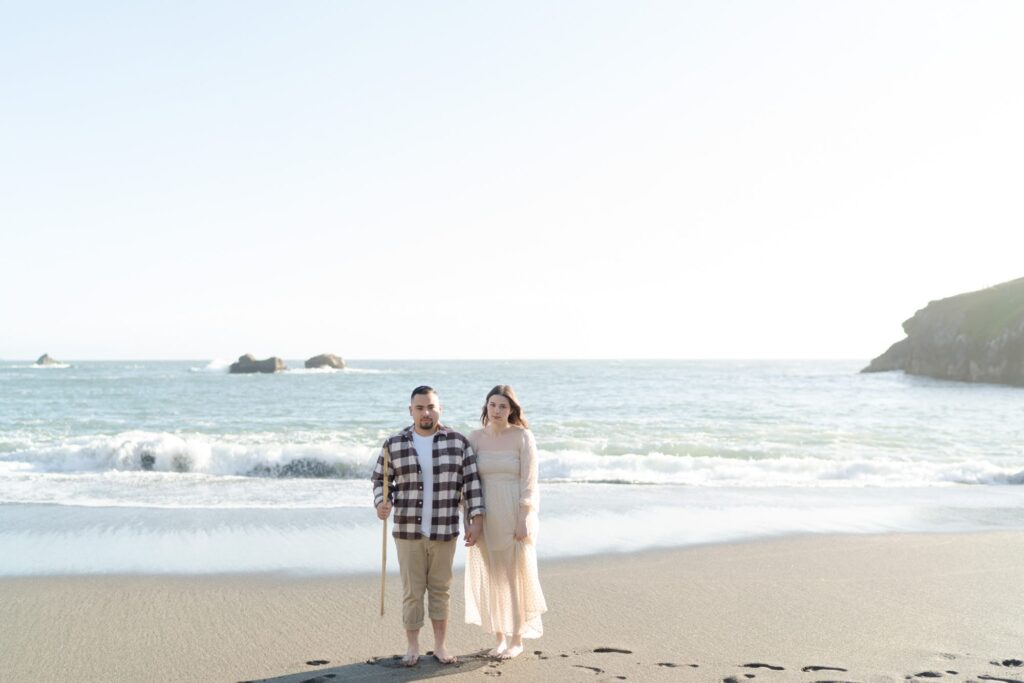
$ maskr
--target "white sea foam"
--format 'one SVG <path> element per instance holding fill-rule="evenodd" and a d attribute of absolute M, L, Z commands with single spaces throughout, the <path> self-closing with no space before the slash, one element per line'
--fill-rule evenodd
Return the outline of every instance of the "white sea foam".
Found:
<path fill-rule="evenodd" d="M 206 366 L 200 367 L 191 367 L 189 372 L 228 373 L 232 361 L 225 359 L 213 359 Z"/>
<path fill-rule="evenodd" d="M 287 368 L 284 372 L 288 374 L 328 374 L 343 373 L 347 370 L 344 368 L 335 368 L 327 366 L 322 367 L 312 368 Z"/>
<path fill-rule="evenodd" d="M 369 479 L 315 479 L 277 479 L 154 472 L 40 473 L 14 468 L 10 469 L 0 468 L 0 487 L 3 491 L 0 503 L 68 506 L 88 508 L 205 509 L 236 509 L 291 510 L 345 508 L 364 508 L 371 497 Z"/>
<path fill-rule="evenodd" d="M 39 369 L 43 370 L 50 369 L 64 369 L 71 368 L 72 364 L 60 362 L 61 363 L 54 363 L 43 365 L 37 364 L 11 365 L 6 367 L 13 369 Z"/>
<path fill-rule="evenodd" d="M 398 372 L 393 370 L 365 368 L 355 368 L 347 366 L 343 368 L 322 367 L 316 368 L 309 368 L 299 367 L 286 369 L 284 372 L 290 374 L 332 374 L 336 373 L 357 375 L 358 374 L 373 375 L 398 374 Z"/>
<path fill-rule="evenodd" d="M 402 371 L 391 369 L 358 368 L 355 367 L 346 367 L 343 371 L 349 374 L 383 375 L 407 374 Z"/>
<path fill-rule="evenodd" d="M 540 478 L 557 481 L 683 484 L 693 486 L 809 486 L 813 487 L 846 486 L 921 486 L 955 484 L 1024 485 L 1024 471 L 1017 465 L 1005 466 L 979 459 L 932 461 L 921 459 L 872 459 L 854 456 L 830 458 L 812 457 L 780 457 L 768 458 L 705 456 L 688 457 L 658 453 L 609 456 L 577 451 L 558 451 L 542 454 L 539 464 Z"/>

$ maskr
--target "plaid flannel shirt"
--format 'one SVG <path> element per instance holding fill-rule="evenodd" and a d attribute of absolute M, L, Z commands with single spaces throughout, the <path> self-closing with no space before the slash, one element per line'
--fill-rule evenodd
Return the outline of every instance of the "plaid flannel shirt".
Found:
<path fill-rule="evenodd" d="M 429 540 L 450 541 L 459 535 L 459 507 L 464 504 L 468 520 L 484 513 L 481 485 L 477 470 L 477 457 L 469 441 L 461 434 L 440 424 L 433 437 L 433 506 Z M 398 433 L 387 438 L 384 444 L 390 455 L 388 467 L 388 499 L 394 506 L 394 522 L 393 537 L 403 539 L 422 538 L 421 517 L 424 497 L 422 476 L 410 426 Z M 375 507 L 383 501 L 383 463 L 384 451 L 383 446 L 371 476 Z"/>

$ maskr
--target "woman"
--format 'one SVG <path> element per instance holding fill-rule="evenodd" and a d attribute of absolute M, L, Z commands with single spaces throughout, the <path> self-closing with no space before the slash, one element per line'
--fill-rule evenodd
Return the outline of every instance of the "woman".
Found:
<path fill-rule="evenodd" d="M 535 546 L 538 518 L 537 458 L 534 439 L 512 387 L 498 384 L 489 392 L 481 416 L 482 428 L 467 437 L 477 454 L 485 508 L 483 531 L 475 546 L 468 547 L 465 588 L 466 622 L 478 624 L 486 631 L 494 634 L 496 645 L 488 654 L 503 659 L 513 658 L 523 652 L 523 638 L 536 638 L 542 635 L 541 614 L 547 611 L 538 576 Z"/>

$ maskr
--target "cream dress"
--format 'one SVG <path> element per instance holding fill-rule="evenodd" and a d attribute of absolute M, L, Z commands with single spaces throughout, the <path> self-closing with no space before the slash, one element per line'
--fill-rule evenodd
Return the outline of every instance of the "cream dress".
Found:
<path fill-rule="evenodd" d="M 475 546 L 468 547 L 465 586 L 466 622 L 481 625 L 485 632 L 536 638 L 541 636 L 543 631 L 541 616 L 547 609 L 539 581 L 535 545 L 538 523 L 537 459 L 534 439 L 531 431 L 515 426 L 511 426 L 497 437 L 483 429 L 475 431 L 468 437 L 477 455 L 485 508 L 483 531 Z M 520 518 L 525 518 L 528 536 L 524 541 L 516 541 L 513 533 Z"/>

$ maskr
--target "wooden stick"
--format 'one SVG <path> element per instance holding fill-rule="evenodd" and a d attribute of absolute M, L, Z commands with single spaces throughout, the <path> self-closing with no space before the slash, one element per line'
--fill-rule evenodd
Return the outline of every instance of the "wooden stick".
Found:
<path fill-rule="evenodd" d="M 387 557 L 387 529 L 388 525 L 387 516 L 384 517 L 383 524 L 382 556 L 381 585 L 380 614 L 383 618 L 384 612 L 385 592 Z M 386 443 L 383 449 L 383 495 L 384 504 L 388 504 L 388 468 L 389 452 Z"/>

